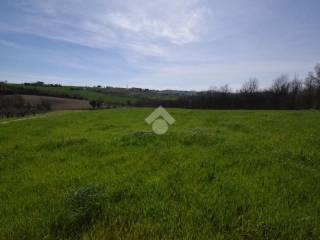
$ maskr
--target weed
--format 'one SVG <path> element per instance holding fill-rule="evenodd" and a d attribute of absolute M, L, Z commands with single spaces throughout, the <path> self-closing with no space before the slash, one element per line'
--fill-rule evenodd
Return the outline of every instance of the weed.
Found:
<path fill-rule="evenodd" d="M 102 189 L 96 186 L 85 186 L 76 191 L 69 196 L 65 200 L 65 207 L 64 211 L 60 213 L 55 221 L 51 226 L 50 230 L 50 234 L 56 237 L 67 236 L 78 236 L 82 231 L 86 229 L 98 219 L 101 215 L 103 206 L 103 202 L 105 198 L 104 191 L 103 193 Z"/>

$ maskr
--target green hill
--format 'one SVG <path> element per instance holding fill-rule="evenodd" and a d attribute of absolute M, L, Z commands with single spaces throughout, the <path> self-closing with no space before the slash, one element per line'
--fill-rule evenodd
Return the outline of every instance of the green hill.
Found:
<path fill-rule="evenodd" d="M 173 100 L 180 96 L 188 95 L 192 95 L 194 92 L 178 91 L 161 91 L 137 88 L 132 88 L 128 89 L 124 88 L 106 87 L 90 87 L 68 86 L 63 86 L 55 84 L 45 84 L 41 82 L 35 83 L 16 84 L 8 83 L 0 83 L 0 93 L 4 94 L 8 93 L 11 94 L 13 93 L 20 94 L 39 95 L 57 97 L 63 97 L 81 99 L 91 100 L 102 101 L 106 103 L 118 105 L 128 105 L 133 104 L 140 100 L 150 99 L 153 100 Z"/>

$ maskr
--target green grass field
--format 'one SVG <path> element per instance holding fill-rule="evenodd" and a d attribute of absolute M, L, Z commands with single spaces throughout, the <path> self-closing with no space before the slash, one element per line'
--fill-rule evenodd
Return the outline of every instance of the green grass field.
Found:
<path fill-rule="evenodd" d="M 143 121 L 154 109 L 117 109 L 93 111 L 56 112 L 47 114 L 42 118 L 0 124 L 0 239 L 148 239 L 320 239 L 320 112 L 314 111 L 213 111 L 168 109 L 176 121 L 165 135 L 158 136 L 151 133 L 151 127 Z"/>

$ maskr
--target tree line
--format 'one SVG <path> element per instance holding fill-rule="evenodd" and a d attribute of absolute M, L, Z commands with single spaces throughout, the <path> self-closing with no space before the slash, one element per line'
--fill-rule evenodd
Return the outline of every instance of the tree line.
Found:
<path fill-rule="evenodd" d="M 208 109 L 320 109 L 320 64 L 317 64 L 312 73 L 311 71 L 304 80 L 295 77 L 291 79 L 286 75 L 282 75 L 274 80 L 270 88 L 264 89 L 259 89 L 259 84 L 257 79 L 251 79 L 243 84 L 242 88 L 234 93 L 227 85 L 220 88 L 213 88 L 207 91 L 199 93 L 193 96 L 184 96 L 172 101 L 165 101 L 145 99 L 137 102 L 135 106 L 153 106 L 153 107 L 161 105 L 167 107 L 191 108 Z"/>

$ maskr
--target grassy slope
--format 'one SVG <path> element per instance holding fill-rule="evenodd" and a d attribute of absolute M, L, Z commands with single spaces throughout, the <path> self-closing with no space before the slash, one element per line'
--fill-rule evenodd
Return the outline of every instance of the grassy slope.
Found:
<path fill-rule="evenodd" d="M 210 111 L 170 110 L 177 121 L 163 137 L 138 132 L 151 130 L 143 120 L 153 109 L 116 109 L 112 110 L 50 113 L 47 117 L 0 125 L 0 239 L 32 239 L 53 238 L 55 232 L 47 233 L 54 221 L 62 225 L 67 224 L 64 217 L 69 213 L 64 198 L 83 186 L 97 184 L 104 190 L 103 215 L 81 232 L 77 231 L 82 239 L 110 239 L 114 238 L 133 239 L 176 238 L 223 239 L 317 239 L 320 234 L 319 224 L 320 218 L 320 112 L 303 111 L 299 112 L 271 111 Z M 57 233 L 56 238 L 69 237 L 63 233 Z M 63 216 L 61 220 L 57 219 L 57 215 Z M 72 240 L 75 235 L 69 235 Z"/>

